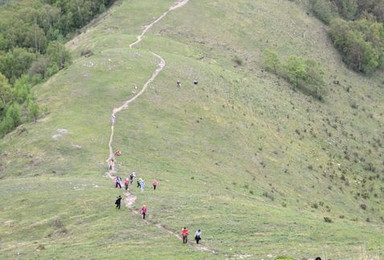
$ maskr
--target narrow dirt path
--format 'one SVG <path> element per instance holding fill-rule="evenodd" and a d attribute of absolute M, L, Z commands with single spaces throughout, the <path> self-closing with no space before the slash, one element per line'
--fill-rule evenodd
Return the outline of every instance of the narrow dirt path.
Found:
<path fill-rule="evenodd" d="M 111 119 L 111 132 L 108 145 L 109 149 L 109 155 L 106 161 L 108 164 L 111 159 L 114 159 L 114 151 L 112 146 L 114 134 L 114 127 L 116 120 L 116 114 L 129 107 L 129 104 L 134 101 L 144 93 L 149 85 L 158 75 L 162 71 L 166 64 L 164 59 L 159 55 L 153 52 L 150 52 L 160 60 L 156 69 L 152 74 L 150 78 L 144 84 L 142 90 L 133 97 L 126 101 L 119 107 L 114 108 L 112 112 Z M 189 2 L 189 0 L 182 0 L 177 2 L 159 17 L 154 21 L 148 25 L 144 26 L 144 29 L 141 34 L 137 36 L 137 40 L 129 45 L 130 48 L 135 47 L 134 46 L 142 41 L 142 38 L 145 34 L 153 25 L 157 23 L 166 16 L 169 12 L 174 10 L 183 6 Z M 124 203 L 126 207 L 136 215 L 142 215 L 139 211 L 134 208 L 134 204 L 137 198 L 133 193 L 128 190 L 125 193 Z M 181 235 L 172 231 L 163 225 L 159 223 L 155 223 L 151 221 L 147 220 L 143 220 L 146 224 L 150 225 L 154 225 L 161 230 L 175 237 L 180 240 L 182 240 Z M 205 252 L 209 252 L 214 254 L 218 253 L 200 244 L 193 246 L 200 251 Z M 107 177 L 114 181 L 116 177 L 114 176 L 115 170 L 111 170 L 106 173 Z"/>
<path fill-rule="evenodd" d="M 144 93 L 147 88 L 151 82 L 155 79 L 160 72 L 165 66 L 165 60 L 160 56 L 152 52 L 153 55 L 157 57 L 160 61 L 156 70 L 154 71 L 152 75 L 147 81 L 144 85 L 142 89 L 133 97 L 125 102 L 119 107 L 113 109 L 111 117 L 116 118 L 116 114 L 121 111 L 128 108 L 129 104 L 135 100 Z M 112 145 L 114 134 L 114 127 L 116 120 L 114 119 L 111 122 L 111 133 L 108 145 L 109 147 L 109 156 L 107 160 L 106 159 L 107 163 L 112 159 L 114 158 L 114 154 Z"/>

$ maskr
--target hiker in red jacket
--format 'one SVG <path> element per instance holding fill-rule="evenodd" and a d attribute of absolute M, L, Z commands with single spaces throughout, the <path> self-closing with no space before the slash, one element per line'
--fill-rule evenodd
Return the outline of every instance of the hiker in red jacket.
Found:
<path fill-rule="evenodd" d="M 125 190 L 128 190 L 129 184 L 129 180 L 130 179 L 126 178 L 124 183 L 125 187 Z"/>
<path fill-rule="evenodd" d="M 147 210 L 146 204 L 145 206 L 144 204 L 141 210 L 141 214 L 143 215 L 143 219 L 145 219 L 146 214 Z"/>
<path fill-rule="evenodd" d="M 184 227 L 181 232 L 182 233 L 183 243 L 187 243 L 189 230 L 185 227 Z"/>

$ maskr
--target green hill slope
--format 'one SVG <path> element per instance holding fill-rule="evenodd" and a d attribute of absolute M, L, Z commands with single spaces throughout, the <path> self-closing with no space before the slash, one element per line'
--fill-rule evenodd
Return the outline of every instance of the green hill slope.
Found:
<path fill-rule="evenodd" d="M 142 41 L 132 49 L 128 47 L 143 29 L 173 5 L 173 0 L 142 1 L 120 1 L 105 16 L 68 44 L 75 57 L 73 65 L 35 89 L 39 104 L 44 107 L 45 115 L 35 124 L 23 125 L 0 141 L 1 234 L 0 256 L 7 258 L 72 259 L 86 258 L 103 259 L 210 259 L 237 258 L 264 259 L 286 254 L 300 260 L 320 255 L 327 259 L 379 259 L 383 258 L 384 184 L 383 140 L 384 78 L 380 73 L 368 79 L 347 69 L 327 38 L 326 28 L 297 4 L 290 1 L 222 1 L 190 1 L 184 6 L 171 12 L 147 32 Z M 121 150 L 123 155 L 117 158 L 117 174 L 124 177 L 134 170 L 150 184 L 155 177 L 160 181 L 159 191 L 147 189 L 143 194 L 135 187 L 130 187 L 137 198 L 134 208 L 139 210 L 142 204 L 147 204 L 149 225 L 127 210 L 114 210 L 114 198 L 123 192 L 114 188 L 112 182 L 103 176 L 107 169 L 108 147 L 111 111 L 139 92 L 156 68 L 159 61 L 151 52 L 161 55 L 166 62 L 165 67 L 144 94 L 117 115 L 112 148 Z M 320 62 L 324 69 L 328 92 L 323 103 L 292 90 L 284 80 L 264 71 L 262 64 L 262 53 L 269 48 L 275 49 L 282 58 L 294 55 L 309 57 Z M 193 246 L 185 246 L 173 236 L 151 224 L 160 224 L 176 234 L 186 225 L 193 232 L 199 228 L 203 231 L 203 245 L 217 253 L 201 252 Z M 95 55 L 81 58 L 80 52 L 90 49 Z M 181 80 L 181 88 L 176 86 L 176 80 Z"/>

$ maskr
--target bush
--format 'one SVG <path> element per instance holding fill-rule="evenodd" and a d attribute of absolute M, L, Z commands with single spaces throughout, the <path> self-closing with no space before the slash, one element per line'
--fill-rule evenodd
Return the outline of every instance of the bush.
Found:
<path fill-rule="evenodd" d="M 281 73 L 281 63 L 276 52 L 277 51 L 269 50 L 269 49 L 265 51 L 264 56 L 264 65 L 267 70 L 274 73 L 278 75 L 279 74 Z"/>
<path fill-rule="evenodd" d="M 341 16 L 342 16 L 346 19 L 351 20 L 355 18 L 356 18 L 358 10 L 358 0 L 333 0 L 338 8 L 338 10 Z"/>
<path fill-rule="evenodd" d="M 312 96 L 320 100 L 322 100 L 324 93 L 325 93 L 323 76 L 324 74 L 323 70 L 320 68 L 319 64 L 314 61 L 309 59 L 304 61 L 301 57 L 294 56 L 290 56 L 287 62 L 284 67 L 285 76 L 289 82 L 293 85 L 295 89 L 297 88 L 304 93 Z"/>
<path fill-rule="evenodd" d="M 276 52 L 271 50 L 266 50 L 264 54 L 264 65 L 267 70 L 286 79 L 293 87 L 294 89 L 298 89 L 305 94 L 310 95 L 320 100 L 322 100 L 325 93 L 324 83 L 325 84 L 323 77 L 324 73 L 319 64 L 315 61 L 310 59 L 304 60 L 303 58 L 295 56 L 290 56 L 285 64 L 281 64 L 280 60 Z"/>
<path fill-rule="evenodd" d="M 315 16 L 325 23 L 328 24 L 335 18 L 338 16 L 338 12 L 337 7 L 334 3 L 328 0 L 310 0 L 311 8 L 312 12 L 316 15 Z"/>
<path fill-rule="evenodd" d="M 37 118 L 39 114 L 39 107 L 36 101 L 32 100 L 28 102 L 28 116 L 29 120 L 36 122 Z"/>

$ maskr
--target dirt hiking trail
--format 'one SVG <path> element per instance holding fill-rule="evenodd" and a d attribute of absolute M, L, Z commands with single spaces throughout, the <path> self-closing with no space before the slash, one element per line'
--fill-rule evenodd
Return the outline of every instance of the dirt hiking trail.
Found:
<path fill-rule="evenodd" d="M 130 103 L 134 101 L 144 93 L 149 85 L 158 75 L 162 71 L 166 64 L 164 59 L 159 55 L 153 52 L 150 52 L 159 59 L 159 62 L 156 69 L 152 74 L 150 78 L 146 81 L 141 90 L 134 96 L 125 102 L 120 106 L 113 109 L 111 117 L 111 131 L 108 145 L 109 149 L 109 155 L 106 161 L 108 165 L 113 158 L 115 160 L 112 144 L 114 135 L 114 127 L 116 120 L 116 114 L 128 108 Z M 182 0 L 178 1 L 160 16 L 155 20 L 151 23 L 145 26 L 141 34 L 137 36 L 137 40 L 129 45 L 130 48 L 141 42 L 143 37 L 151 27 L 157 23 L 165 17 L 170 12 L 187 4 L 190 0 Z M 140 211 L 134 208 L 136 197 L 131 191 L 127 190 L 125 193 L 124 203 L 127 208 L 133 213 L 137 215 L 141 215 Z M 182 240 L 181 235 L 172 231 L 163 225 L 159 223 L 155 223 L 148 220 L 143 220 L 146 224 L 155 226 L 161 230 L 175 237 L 180 240 Z M 208 252 L 216 254 L 217 252 L 199 244 L 188 243 L 195 248 L 202 252 Z M 114 181 L 116 176 L 113 174 L 117 171 L 114 169 L 108 171 L 105 175 L 109 178 Z"/>

